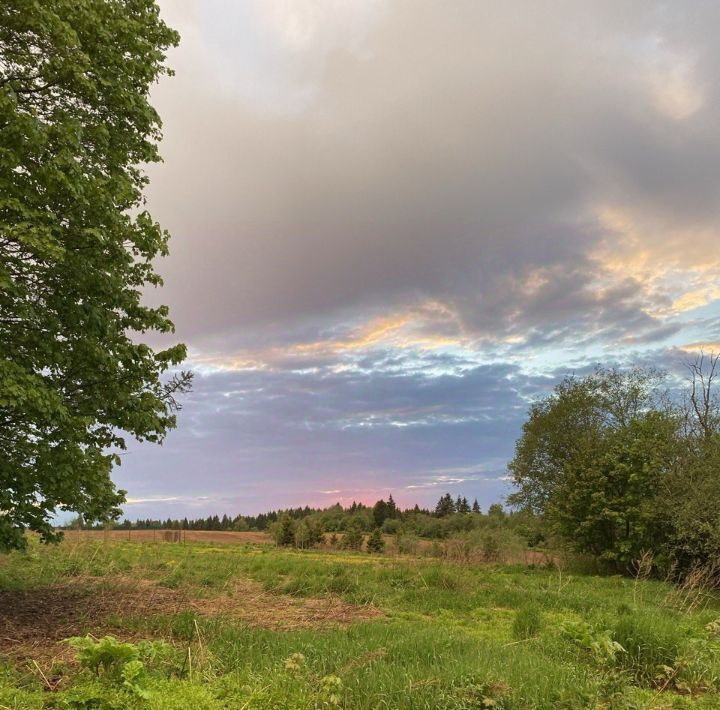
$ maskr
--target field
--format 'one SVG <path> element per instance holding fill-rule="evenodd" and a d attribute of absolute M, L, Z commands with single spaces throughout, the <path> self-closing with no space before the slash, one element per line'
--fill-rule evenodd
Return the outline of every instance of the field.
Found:
<path fill-rule="evenodd" d="M 465 565 L 430 558 L 326 551 L 286 551 L 267 544 L 172 543 L 116 539 L 100 535 L 70 537 L 58 547 L 43 547 L 33 541 L 28 552 L 0 556 L 0 708 L 308 708 L 720 708 L 720 602 L 701 590 L 679 590 L 659 581 L 574 574 L 561 566 Z M 64 638 L 93 636 L 70 645 Z"/>

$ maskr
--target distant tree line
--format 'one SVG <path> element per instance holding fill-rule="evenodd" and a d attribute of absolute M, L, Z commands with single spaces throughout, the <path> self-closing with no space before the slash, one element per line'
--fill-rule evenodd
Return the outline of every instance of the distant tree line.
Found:
<path fill-rule="evenodd" d="M 542 544 L 539 518 L 524 511 L 506 512 L 500 503 L 491 504 L 484 515 L 476 498 L 471 504 L 465 496 L 452 496 L 445 492 L 432 510 L 415 506 L 405 509 L 399 508 L 391 495 L 369 506 L 357 501 L 346 507 L 338 503 L 327 508 L 312 508 L 308 506 L 272 511 L 253 516 L 247 515 L 213 515 L 208 517 L 125 520 L 113 525 L 117 529 L 149 530 L 266 531 L 272 533 L 280 545 L 292 544 L 301 547 L 310 547 L 321 541 L 325 533 L 341 533 L 344 546 L 354 549 L 361 545 L 365 535 L 377 530 L 383 535 L 409 535 L 423 538 L 441 540 L 488 526 L 509 528 L 531 546 Z M 81 526 L 94 529 L 102 529 L 102 525 L 84 526 L 78 518 L 64 526 L 70 528 Z"/>

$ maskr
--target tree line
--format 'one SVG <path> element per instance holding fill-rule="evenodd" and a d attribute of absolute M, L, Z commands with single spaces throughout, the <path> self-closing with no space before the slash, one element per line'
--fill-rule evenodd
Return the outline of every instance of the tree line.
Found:
<path fill-rule="evenodd" d="M 112 526 L 122 529 L 151 530 L 169 529 L 182 530 L 277 532 L 278 525 L 283 524 L 286 531 L 300 529 L 299 538 L 303 547 L 315 544 L 323 533 L 347 533 L 363 535 L 378 530 L 384 534 L 404 534 L 431 539 L 443 539 L 491 524 L 495 527 L 504 526 L 512 529 L 531 546 L 542 542 L 536 518 L 521 511 L 506 511 L 500 503 L 493 503 L 484 514 L 477 500 L 470 503 L 467 497 L 460 495 L 454 497 L 447 493 L 441 496 L 433 509 L 422 508 L 417 505 L 403 510 L 397 505 L 392 495 L 371 505 L 355 502 L 345 508 L 339 503 L 326 508 L 301 507 L 276 510 L 254 515 L 216 515 L 194 518 L 137 519 L 133 521 L 126 519 Z M 103 529 L 108 523 L 84 525 L 80 518 L 76 518 L 63 527 L 68 528 Z"/>

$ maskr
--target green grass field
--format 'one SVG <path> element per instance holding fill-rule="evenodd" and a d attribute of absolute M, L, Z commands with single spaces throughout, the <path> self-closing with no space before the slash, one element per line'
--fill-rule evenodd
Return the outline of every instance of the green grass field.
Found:
<path fill-rule="evenodd" d="M 566 570 L 505 566 L 462 566 L 431 559 L 313 551 L 285 551 L 266 546 L 107 542 L 85 539 L 47 548 L 33 542 L 28 552 L 0 556 L 0 708 L 325 708 L 720 708 L 720 625 L 719 600 L 693 592 L 681 592 L 661 582 L 572 574 Z M 75 648 L 61 639 L 90 634 L 97 640 L 111 634 L 118 642 L 77 642 Z"/>

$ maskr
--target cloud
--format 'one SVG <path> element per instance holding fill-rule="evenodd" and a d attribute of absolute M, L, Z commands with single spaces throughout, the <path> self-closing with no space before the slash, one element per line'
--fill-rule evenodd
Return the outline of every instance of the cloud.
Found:
<path fill-rule="evenodd" d="M 720 6 L 712 3 L 540 2 L 493 4 L 459 0 L 450 6 L 430 0 L 339 2 L 162 0 L 163 12 L 184 38 L 171 58 L 178 75 L 159 84 L 154 99 L 164 120 L 163 164 L 151 169 L 149 208 L 172 233 L 171 255 L 162 266 L 167 288 L 149 297 L 167 302 L 200 376 L 175 433 L 162 450 L 133 449 L 119 474 L 137 496 L 203 494 L 249 508 L 325 500 L 328 495 L 375 495 L 394 487 L 432 497 L 436 483 L 469 487 L 481 497 L 499 496 L 503 462 L 509 457 L 528 402 L 569 371 L 584 372 L 597 361 L 664 360 L 683 347 L 720 339 L 720 258 L 716 254 L 720 224 L 720 86 L 716 79 L 720 50 L 713 33 L 720 20 Z M 477 463 L 489 474 L 458 472 Z"/>
<path fill-rule="evenodd" d="M 151 207 L 175 234 L 174 249 L 167 267 L 168 290 L 181 332 L 197 341 L 309 318 L 330 319 L 341 310 L 434 301 L 454 310 L 470 330 L 499 337 L 529 326 L 558 338 L 556 321 L 575 317 L 592 330 L 587 311 L 597 307 L 589 291 L 600 293 L 603 281 L 617 282 L 598 298 L 609 336 L 635 329 L 641 319 L 654 330 L 656 286 L 636 273 L 632 298 L 608 254 L 644 253 L 646 265 L 656 256 L 688 263 L 681 235 L 702 233 L 695 262 L 707 263 L 709 242 L 717 236 L 718 138 L 712 118 L 718 100 L 702 36 L 715 14 L 704 5 L 695 18 L 704 28 L 652 2 L 633 9 L 609 3 L 582 5 L 561 3 L 550 13 L 542 4 L 526 4 L 522 10 L 460 1 L 451 13 L 436 3 L 419 1 L 363 5 L 327 2 L 302 8 L 283 2 L 219 4 L 213 15 L 196 4 L 180 3 L 194 11 L 169 11 L 190 43 L 174 55 L 179 75 L 158 88 L 157 100 L 165 119 L 164 165 L 154 172 Z M 267 105 L 248 90 L 257 84 L 277 88 L 283 98 L 291 85 L 304 86 L 305 102 Z M 219 51 L 233 81 L 220 86 L 206 79 Z M 564 298 L 559 299 L 547 284 L 533 301 L 531 285 L 544 273 Z M 258 45 L 251 57 L 242 40 Z"/>

